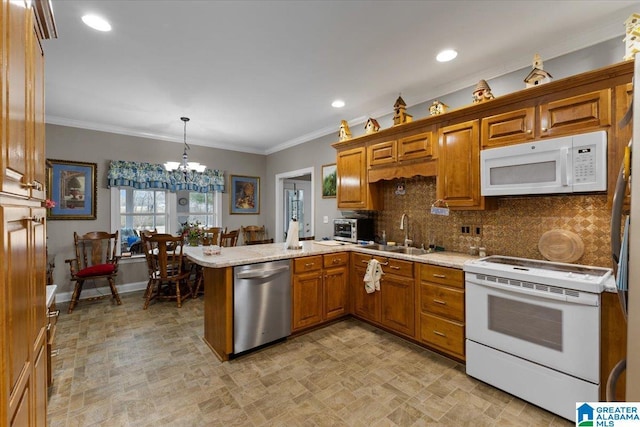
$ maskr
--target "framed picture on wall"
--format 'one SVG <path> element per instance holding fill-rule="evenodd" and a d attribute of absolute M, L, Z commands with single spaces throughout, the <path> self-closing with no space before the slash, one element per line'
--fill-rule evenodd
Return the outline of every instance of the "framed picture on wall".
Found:
<path fill-rule="evenodd" d="M 47 209 L 47 218 L 51 220 L 96 220 L 97 163 L 92 163 L 47 159 L 47 198 L 53 202 L 55 206 Z"/>
<path fill-rule="evenodd" d="M 336 164 L 322 165 L 322 198 L 336 198 L 337 189 L 337 173 Z"/>
<path fill-rule="evenodd" d="M 230 214 L 260 214 L 260 178 L 257 177 L 230 175 Z"/>

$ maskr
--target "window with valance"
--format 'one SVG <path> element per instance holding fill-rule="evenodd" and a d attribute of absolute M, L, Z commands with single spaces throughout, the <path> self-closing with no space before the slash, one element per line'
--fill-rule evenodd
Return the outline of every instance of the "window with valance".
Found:
<path fill-rule="evenodd" d="M 167 171 L 162 165 L 142 162 L 118 161 L 111 161 L 108 173 L 108 187 L 131 187 L 137 189 L 164 189 L 171 192 L 185 190 L 202 193 L 219 192 L 225 192 L 225 185 L 224 172 L 219 170 L 206 169 L 203 173 L 191 171 L 186 175 L 181 171 Z"/>

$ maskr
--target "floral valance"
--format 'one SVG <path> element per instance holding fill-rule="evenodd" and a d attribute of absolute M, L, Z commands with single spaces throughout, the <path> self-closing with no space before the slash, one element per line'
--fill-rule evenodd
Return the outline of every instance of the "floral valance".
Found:
<path fill-rule="evenodd" d="M 204 193 L 211 192 L 224 192 L 225 188 L 224 171 L 208 169 L 201 173 L 192 171 L 186 175 L 181 171 L 168 171 L 161 165 L 141 162 L 119 161 L 111 161 L 108 173 L 108 187 L 124 186 L 139 189 L 165 189 L 173 192 L 185 190 Z"/>

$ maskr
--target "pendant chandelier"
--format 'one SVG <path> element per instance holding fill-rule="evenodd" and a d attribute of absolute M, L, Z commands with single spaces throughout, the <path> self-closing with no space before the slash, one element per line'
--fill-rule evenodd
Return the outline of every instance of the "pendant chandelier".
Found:
<path fill-rule="evenodd" d="M 190 150 L 190 146 L 186 143 L 186 129 L 187 123 L 190 119 L 187 117 L 183 117 L 179 118 L 184 122 L 184 149 L 182 158 L 182 162 L 173 162 L 169 161 L 164 164 L 165 169 L 168 171 L 182 171 L 186 177 L 191 171 L 200 172 L 204 172 L 206 166 L 201 164 L 197 162 L 189 162 L 188 157 L 187 150 Z"/>

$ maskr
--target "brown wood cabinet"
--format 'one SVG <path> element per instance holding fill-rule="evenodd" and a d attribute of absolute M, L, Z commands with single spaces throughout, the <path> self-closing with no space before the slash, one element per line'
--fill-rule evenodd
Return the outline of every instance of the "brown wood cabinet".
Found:
<path fill-rule="evenodd" d="M 399 333 L 413 338 L 415 334 L 415 291 L 414 264 L 413 262 L 389 258 L 383 268 L 385 273 L 381 279 L 380 292 L 381 317 L 380 322 L 385 327 Z"/>
<path fill-rule="evenodd" d="M 541 103 L 535 106 L 529 106 L 482 118 L 481 131 L 481 146 L 485 148 L 528 142 L 541 138 L 555 137 L 591 131 L 607 127 L 611 124 L 610 118 L 611 106 L 611 89 L 603 89 L 587 93 L 565 97 L 560 94 L 556 95 L 558 99 Z"/>
<path fill-rule="evenodd" d="M 337 205 L 339 209 L 377 210 L 382 208 L 382 202 L 381 193 L 377 186 L 368 183 L 367 176 L 367 151 L 364 143 L 353 146 L 349 145 L 343 149 L 338 150 L 336 159 L 337 171 Z"/>
<path fill-rule="evenodd" d="M 415 176 L 435 176 L 437 172 L 437 166 L 434 162 L 437 144 L 436 135 L 431 129 L 416 134 L 402 135 L 395 139 L 378 141 L 374 140 L 367 144 L 368 173 L 367 178 L 369 183 L 398 178 L 409 178 Z"/>
<path fill-rule="evenodd" d="M 439 149 L 438 174 L 436 187 L 437 199 L 442 200 L 452 209 L 463 208 L 469 210 L 485 209 L 485 198 L 480 195 L 480 159 L 479 120 L 472 120 L 441 127 L 438 132 Z"/>
<path fill-rule="evenodd" d="M 349 253 L 338 253 L 305 257 L 293 259 L 294 273 L 292 279 L 292 331 L 295 332 L 318 325 L 348 314 L 347 296 L 348 268 Z"/>
<path fill-rule="evenodd" d="M 351 290 L 353 298 L 353 314 L 358 317 L 369 321 L 405 336 L 413 337 L 415 333 L 415 292 L 414 263 L 408 261 L 357 253 L 353 253 L 351 268 Z M 380 290 L 369 294 L 365 290 L 363 281 L 368 263 L 373 257 L 380 262 L 384 273 L 380 283 Z"/>
<path fill-rule="evenodd" d="M 44 99 L 44 57 L 40 40 L 45 35 L 56 36 L 49 2 L 37 0 L 32 2 L 1 0 L 2 34 L 1 60 L 3 67 L 0 82 L 2 89 L 2 130 L 0 156 L 2 171 L 0 175 L 0 231 L 1 257 L 4 268 L 0 276 L 0 313 L 3 332 L 0 337 L 0 426 L 46 426 L 47 378 L 46 253 L 45 208 L 41 207 L 45 196 Z"/>
<path fill-rule="evenodd" d="M 464 274 L 461 270 L 426 264 L 420 264 L 420 280 L 419 313 L 420 323 L 418 339 L 422 342 L 459 360 L 465 360 L 465 341 L 464 282 Z"/>

